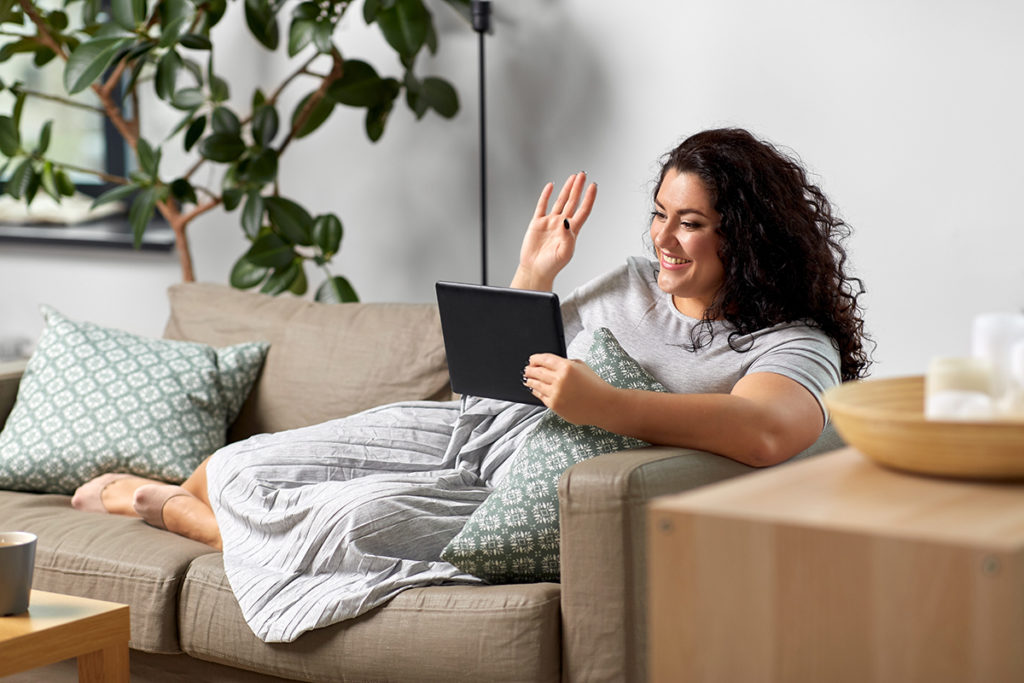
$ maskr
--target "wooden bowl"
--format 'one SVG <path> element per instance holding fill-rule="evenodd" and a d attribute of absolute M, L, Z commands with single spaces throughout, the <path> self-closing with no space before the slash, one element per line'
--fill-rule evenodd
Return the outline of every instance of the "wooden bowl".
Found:
<path fill-rule="evenodd" d="M 837 430 L 846 442 L 874 461 L 901 470 L 932 475 L 977 479 L 1024 479 L 1024 422 L 978 422 L 932 421 L 924 419 L 924 377 L 911 377 L 851 382 L 829 389 L 824 397 Z"/>

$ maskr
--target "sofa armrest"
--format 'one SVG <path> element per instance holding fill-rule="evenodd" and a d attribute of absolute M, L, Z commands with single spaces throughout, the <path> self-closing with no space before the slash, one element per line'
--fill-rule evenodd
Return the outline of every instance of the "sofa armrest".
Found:
<path fill-rule="evenodd" d="M 559 482 L 563 635 L 563 679 L 567 681 L 646 681 L 646 552 L 645 541 L 646 505 L 652 498 L 691 489 L 748 473 L 757 469 L 712 453 L 678 448 L 653 447 L 598 456 L 575 465 L 565 472 Z M 843 447 L 843 442 L 829 426 L 813 446 L 787 462 Z"/>
<path fill-rule="evenodd" d="M 18 389 L 27 361 L 13 361 L 0 363 L 0 429 L 4 425 L 16 399 Z"/>

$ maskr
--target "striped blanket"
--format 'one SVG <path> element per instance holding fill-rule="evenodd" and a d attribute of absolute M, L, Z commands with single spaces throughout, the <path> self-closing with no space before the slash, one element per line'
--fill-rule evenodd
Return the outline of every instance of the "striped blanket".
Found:
<path fill-rule="evenodd" d="M 248 625 L 265 642 L 291 642 L 304 632 L 358 616 L 384 603 L 405 588 L 446 583 L 473 583 L 479 580 L 440 560 L 440 553 L 511 465 L 513 454 L 544 411 L 539 407 L 466 397 L 462 402 L 413 402 L 394 404 L 313 426 L 272 434 L 259 435 L 220 449 L 209 462 L 207 473 L 210 498 L 223 538 L 225 572 Z"/>

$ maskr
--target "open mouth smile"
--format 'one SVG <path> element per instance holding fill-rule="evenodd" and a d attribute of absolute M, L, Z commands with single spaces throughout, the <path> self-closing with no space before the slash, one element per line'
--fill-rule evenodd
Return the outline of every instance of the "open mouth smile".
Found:
<path fill-rule="evenodd" d="M 675 257 L 669 255 L 662 251 L 660 255 L 663 262 L 667 265 L 681 265 L 685 264 L 692 263 L 692 259 L 687 259 Z"/>

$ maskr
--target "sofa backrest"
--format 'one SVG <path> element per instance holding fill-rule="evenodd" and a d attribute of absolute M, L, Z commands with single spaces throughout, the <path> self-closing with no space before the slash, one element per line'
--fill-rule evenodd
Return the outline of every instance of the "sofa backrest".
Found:
<path fill-rule="evenodd" d="M 405 400 L 446 400 L 452 397 L 436 305 L 384 303 L 356 304 L 321 304 L 289 296 L 274 297 L 210 283 L 183 283 L 169 287 L 170 315 L 164 333 L 165 338 L 202 342 L 218 347 L 246 341 L 267 341 L 271 345 L 260 377 L 227 437 L 231 442 L 258 433 L 279 431 L 314 424 L 387 403 Z"/>

